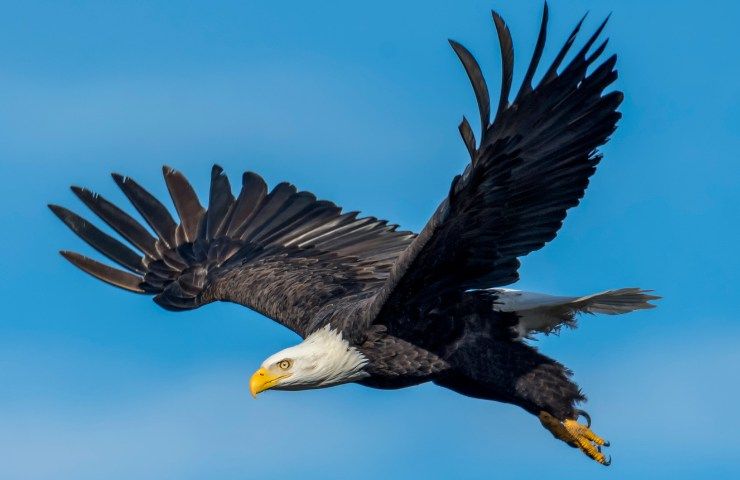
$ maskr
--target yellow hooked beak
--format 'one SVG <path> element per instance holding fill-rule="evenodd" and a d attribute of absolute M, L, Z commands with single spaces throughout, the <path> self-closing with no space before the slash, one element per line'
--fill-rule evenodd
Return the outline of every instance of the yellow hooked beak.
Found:
<path fill-rule="evenodd" d="M 275 374 L 264 368 L 259 368 L 252 376 L 249 383 L 250 392 L 253 397 L 256 398 L 257 394 L 263 391 L 271 388 L 281 379 L 290 375 L 288 374 Z"/>

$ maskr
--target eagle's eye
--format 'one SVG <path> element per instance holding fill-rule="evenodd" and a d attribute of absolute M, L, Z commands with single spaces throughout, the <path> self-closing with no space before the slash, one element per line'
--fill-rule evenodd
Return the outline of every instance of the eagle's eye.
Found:
<path fill-rule="evenodd" d="M 290 368 L 292 363 L 290 360 L 286 359 L 283 360 L 282 360 L 278 363 L 278 367 L 283 370 L 286 370 Z"/>

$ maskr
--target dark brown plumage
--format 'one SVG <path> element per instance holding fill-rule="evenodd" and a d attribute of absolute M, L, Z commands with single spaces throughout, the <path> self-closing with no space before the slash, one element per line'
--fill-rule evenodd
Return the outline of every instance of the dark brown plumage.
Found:
<path fill-rule="evenodd" d="M 413 233 L 396 231 L 396 227 L 371 217 L 358 219 L 356 212 L 344 213 L 332 203 L 318 200 L 309 192 L 299 192 L 289 183 L 281 183 L 268 193 L 264 181 L 255 173 L 245 172 L 241 194 L 234 199 L 229 182 L 219 166 L 212 169 L 209 209 L 205 210 L 185 177 L 169 167 L 164 168 L 164 176 L 180 219 L 177 225 L 163 205 L 131 179 L 114 173 L 113 178 L 157 235 L 153 238 L 144 227 L 102 197 L 87 190 L 73 187 L 74 191 L 90 209 L 143 253 L 143 257 L 73 213 L 59 206 L 49 206 L 74 232 L 104 255 L 133 273 L 118 271 L 73 253 L 65 253 L 65 257 L 87 272 L 105 281 L 130 290 L 154 294 L 156 303 L 170 310 L 190 309 L 215 300 L 237 301 L 264 314 L 303 335 L 310 333 L 304 322 L 330 301 L 340 301 L 347 297 L 360 298 L 385 281 L 393 260 L 411 241 Z"/>
<path fill-rule="evenodd" d="M 479 143 L 466 117 L 458 127 L 472 162 L 453 181 L 448 195 L 418 236 L 371 217 L 361 218 L 284 182 L 269 190 L 260 176 L 245 172 L 237 198 L 221 168 L 213 166 L 207 210 L 183 175 L 166 166 L 163 175 L 179 218 L 178 224 L 160 202 L 130 178 L 116 174 L 112 177 L 156 235 L 113 204 L 86 189 L 73 187 L 73 191 L 93 212 L 141 253 L 136 252 L 63 207 L 51 206 L 52 211 L 84 241 L 126 270 L 120 270 L 71 252 L 61 252 L 70 262 L 101 280 L 130 291 L 151 294 L 159 305 L 170 310 L 192 309 L 216 300 L 235 302 L 258 311 L 304 336 L 330 324 L 367 358 L 365 385 L 381 388 L 396 388 L 431 381 L 466 395 L 516 404 L 541 417 L 556 436 L 578 446 L 602 463 L 608 462 L 551 425 L 578 418 L 577 403 L 585 399 L 564 367 L 523 342 L 517 332 L 551 331 L 559 324 L 525 327 L 522 315 L 497 309 L 502 291 L 490 289 L 510 284 L 518 279 L 519 258 L 540 248 L 555 237 L 569 209 L 578 204 L 601 157 L 597 150 L 615 129 L 622 92 L 604 92 L 616 80 L 615 55 L 600 61 L 607 41 L 593 48 L 607 21 L 563 64 L 584 21 L 580 21 L 535 87 L 533 83 L 544 48 L 548 11 L 545 5 L 540 32 L 520 89 L 511 99 L 514 51 L 508 27 L 497 13 L 492 14 L 502 56 L 502 89 L 494 112 L 481 68 L 466 47 L 450 41 L 469 78 L 476 96 L 482 128 Z M 625 311 L 650 306 L 643 291 L 634 290 Z"/>

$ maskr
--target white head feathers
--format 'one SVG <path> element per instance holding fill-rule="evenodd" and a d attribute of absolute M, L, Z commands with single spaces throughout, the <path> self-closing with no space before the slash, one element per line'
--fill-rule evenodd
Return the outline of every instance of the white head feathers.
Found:
<path fill-rule="evenodd" d="M 362 369 L 368 362 L 367 358 L 355 348 L 349 345 L 339 332 L 328 325 L 312 333 L 301 343 L 283 350 L 272 355 L 262 363 L 262 368 L 266 370 L 275 370 L 290 365 L 285 371 L 286 375 L 271 388 L 286 390 L 299 390 L 326 387 L 358 380 L 369 375 Z"/>

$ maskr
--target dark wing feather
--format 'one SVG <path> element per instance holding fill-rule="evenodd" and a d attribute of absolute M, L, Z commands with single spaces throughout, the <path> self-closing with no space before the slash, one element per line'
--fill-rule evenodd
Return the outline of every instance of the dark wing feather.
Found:
<path fill-rule="evenodd" d="M 166 207 L 151 194 L 130 178 L 114 173 L 112 176 L 117 185 L 124 193 L 135 208 L 166 245 L 170 247 L 176 245 L 176 239 L 175 235 L 177 224 L 172 217 Z"/>
<path fill-rule="evenodd" d="M 489 91 L 486 82 L 479 65 L 473 56 L 464 46 L 453 40 L 449 40 L 450 44 L 462 63 L 468 76 L 475 94 L 479 110 L 482 129 L 483 131 L 490 121 L 490 104 Z"/>
<path fill-rule="evenodd" d="M 466 117 L 464 116 L 458 128 L 464 143 L 469 154 L 471 158 L 471 160 L 475 158 L 477 152 L 475 136 L 469 123 Z"/>
<path fill-rule="evenodd" d="M 234 211 L 229 221 L 229 225 L 226 234 L 229 237 L 239 236 L 253 215 L 260 207 L 262 202 L 267 194 L 267 186 L 263 179 L 258 175 L 252 172 L 245 172 L 242 177 L 242 188 L 234 206 Z"/>
<path fill-rule="evenodd" d="M 101 253 L 125 268 L 140 274 L 144 274 L 146 268 L 142 265 L 143 258 L 121 242 L 103 232 L 83 218 L 63 207 L 55 205 L 49 205 L 49 207 L 57 217 L 61 219 L 68 227 L 87 243 L 92 246 Z"/>
<path fill-rule="evenodd" d="M 508 106 L 508 102 L 513 78 L 514 56 L 513 43 L 510 32 L 503 19 L 498 13 L 492 11 L 492 16 L 497 33 L 501 52 L 502 62 L 502 82 L 500 96 L 496 115 L 494 120 L 494 124 Z"/>
<path fill-rule="evenodd" d="M 129 215 L 101 196 L 86 189 L 74 186 L 70 188 L 83 202 L 91 210 L 128 241 L 147 255 L 152 257 L 157 255 L 155 244 L 155 238 L 141 225 Z"/>
<path fill-rule="evenodd" d="M 179 172 L 167 166 L 163 166 L 163 173 L 168 189 L 176 210 L 180 219 L 180 224 L 177 230 L 177 235 L 178 243 L 183 243 L 194 242 L 198 235 L 203 218 L 205 214 L 205 210 L 201 205 L 197 196 L 193 188 L 184 176 Z"/>
<path fill-rule="evenodd" d="M 401 254 L 386 284 L 378 293 L 367 313 L 366 321 L 393 324 L 394 318 L 411 316 L 398 315 L 400 311 L 431 305 L 447 294 L 458 294 L 464 290 L 506 285 L 518 280 L 518 258 L 538 249 L 556 236 L 568 209 L 578 204 L 601 157 L 597 150 L 611 135 L 620 116 L 616 110 L 622 99 L 622 92 L 603 92 L 618 77 L 614 68 L 616 59 L 613 55 L 588 73 L 589 68 L 603 52 L 605 43 L 586 56 L 605 26 L 604 22 L 560 72 L 560 66 L 573 44 L 584 20 L 580 21 L 535 89 L 530 86 L 543 50 L 546 36 L 547 6 L 533 56 L 514 104 L 508 104 L 513 57 L 511 38 L 501 18 L 494 13 L 494 21 L 501 44 L 503 67 L 503 86 L 495 122 L 484 126 L 484 134 L 478 147 L 470 146 L 471 131 L 464 121 L 461 130 L 467 149 L 475 153 L 463 175 L 454 178 L 449 194 L 408 250 Z M 453 43 L 473 84 L 476 96 L 480 103 L 483 81 L 468 51 Z M 481 114 L 484 119 L 491 109 L 482 105 Z M 404 329 L 396 322 L 395 329 Z"/>
<path fill-rule="evenodd" d="M 289 183 L 281 183 L 268 193 L 266 183 L 255 173 L 244 173 L 242 180 L 242 190 L 235 200 L 228 180 L 219 166 L 213 166 L 208 211 L 202 207 L 193 189 L 182 174 L 170 168 L 164 168 L 164 177 L 181 220 L 176 224 L 165 207 L 148 192 L 127 177 L 114 174 L 114 179 L 158 236 L 153 238 L 145 227 L 114 205 L 87 190 L 75 188 L 75 192 L 92 210 L 130 243 L 146 254 L 144 258 L 77 215 L 61 207 L 49 206 L 62 221 L 90 245 L 131 272 L 116 269 L 73 252 L 62 252 L 63 256 L 79 268 L 101 280 L 129 291 L 154 294 L 157 304 L 172 310 L 191 309 L 216 300 L 237 302 L 263 313 L 303 335 L 320 325 L 317 315 L 325 306 L 369 297 L 385 282 L 395 259 L 413 240 L 414 235 L 371 217 L 358 219 L 356 212 L 342 213 L 340 208 L 330 202 L 317 200 L 312 193 L 298 191 Z"/>
<path fill-rule="evenodd" d="M 145 291 L 141 286 L 141 277 L 108 266 L 74 252 L 64 251 L 60 251 L 61 255 L 79 268 L 93 276 L 107 283 L 132 292 L 139 293 L 145 293 Z"/>
<path fill-rule="evenodd" d="M 530 93 L 532 90 L 532 82 L 537 69 L 539 65 L 546 41 L 547 33 L 547 25 L 549 17 L 549 9 L 546 2 L 544 5 L 540 28 L 534 52 L 519 91 L 514 101 L 514 103 L 518 104 L 523 95 Z"/>
<path fill-rule="evenodd" d="M 208 209 L 207 214 L 207 233 L 206 240 L 211 240 L 218 237 L 225 227 L 229 219 L 229 215 L 234 204 L 235 200 L 231 191 L 230 182 L 220 166 L 214 165 L 212 169 Z"/>

